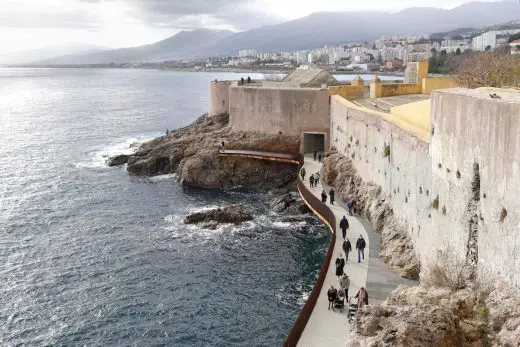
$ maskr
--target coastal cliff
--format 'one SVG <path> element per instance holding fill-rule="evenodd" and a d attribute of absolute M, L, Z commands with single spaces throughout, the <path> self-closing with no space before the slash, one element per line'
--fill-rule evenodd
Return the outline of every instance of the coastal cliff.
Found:
<path fill-rule="evenodd" d="M 237 157 L 218 156 L 219 145 L 224 142 L 226 149 L 253 150 L 286 153 L 298 153 L 300 145 L 299 138 L 295 136 L 262 134 L 251 132 L 232 132 L 229 126 L 229 114 L 220 114 L 213 116 L 203 115 L 193 123 L 183 128 L 171 131 L 168 136 L 163 136 L 142 144 L 136 152 L 126 158 L 119 156 L 114 157 L 109 160 L 108 165 L 115 161 L 114 165 L 127 162 L 127 171 L 138 175 L 151 176 L 166 174 L 176 174 L 177 178 L 182 184 L 204 188 L 226 188 L 240 185 L 254 188 L 267 189 L 286 187 L 295 181 L 297 176 L 297 169 L 295 165 Z"/>

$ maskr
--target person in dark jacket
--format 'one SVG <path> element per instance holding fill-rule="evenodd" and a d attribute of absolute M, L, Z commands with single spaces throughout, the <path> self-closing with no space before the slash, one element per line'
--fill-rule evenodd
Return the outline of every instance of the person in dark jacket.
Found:
<path fill-rule="evenodd" d="M 338 278 L 338 279 L 343 275 L 344 271 L 345 261 L 341 253 L 340 253 L 338 258 L 337 258 L 335 262 L 336 268 L 336 275 Z"/>
<path fill-rule="evenodd" d="M 322 155 L 320 152 L 318 155 L 318 160 L 321 164 L 322 157 Z"/>
<path fill-rule="evenodd" d="M 309 179 L 310 183 L 310 184 L 311 189 L 314 185 L 314 175 L 311 174 Z"/>
<path fill-rule="evenodd" d="M 322 202 L 325 203 L 326 203 L 327 199 L 327 195 L 324 189 L 321 194 Z"/>
<path fill-rule="evenodd" d="M 346 262 L 347 260 L 348 262 L 348 257 L 350 252 L 352 249 L 352 247 L 350 241 L 347 239 L 345 239 L 343 243 L 343 249 L 345 253 Z"/>
<path fill-rule="evenodd" d="M 368 294 L 364 287 L 361 287 L 355 297 L 356 298 L 358 299 L 357 306 L 359 311 L 363 306 L 368 305 Z"/>
<path fill-rule="evenodd" d="M 251 78 L 249 75 L 247 78 L 247 83 L 250 84 L 251 82 Z"/>
<path fill-rule="evenodd" d="M 340 228 L 342 231 L 343 239 L 347 238 L 346 237 L 348 227 L 349 229 L 349 224 L 347 219 L 344 215 L 340 222 Z"/>
<path fill-rule="evenodd" d="M 304 167 L 303 166 L 300 172 L 302 178 L 302 182 L 304 180 L 306 173 L 306 172 Z"/>
<path fill-rule="evenodd" d="M 313 153 L 314 161 L 316 161 L 317 157 L 317 151 L 315 148 Z"/>
<path fill-rule="evenodd" d="M 332 286 L 331 286 L 327 293 L 328 301 L 329 302 L 328 306 L 328 310 L 330 310 L 332 306 L 333 311 L 334 309 L 334 308 L 333 304 L 337 297 L 338 293 L 337 289 Z"/>
<path fill-rule="evenodd" d="M 358 263 L 362 262 L 361 261 L 361 257 L 364 261 L 364 250 L 366 246 L 366 243 L 362 235 L 360 235 L 356 243 L 356 247 L 358 254 Z"/>
<path fill-rule="evenodd" d="M 330 199 L 330 204 L 333 205 L 334 205 L 335 193 L 333 189 L 330 189 L 329 193 Z"/>

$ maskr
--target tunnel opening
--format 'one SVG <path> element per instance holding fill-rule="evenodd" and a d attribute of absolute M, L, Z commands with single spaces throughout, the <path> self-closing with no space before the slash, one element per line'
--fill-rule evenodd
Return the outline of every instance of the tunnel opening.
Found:
<path fill-rule="evenodd" d="M 325 150 L 325 134 L 323 133 L 304 133 L 303 136 L 303 153 L 305 154 L 309 154 L 314 152 L 315 149 L 318 152 L 324 152 Z"/>

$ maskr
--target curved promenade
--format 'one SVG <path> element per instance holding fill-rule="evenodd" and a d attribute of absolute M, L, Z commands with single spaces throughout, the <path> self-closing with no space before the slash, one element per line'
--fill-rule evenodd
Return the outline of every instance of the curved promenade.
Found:
<path fill-rule="evenodd" d="M 414 282 L 403 279 L 395 274 L 379 259 L 380 243 L 380 236 L 372 230 L 372 225 L 365 219 L 357 216 L 349 217 L 344 204 L 337 199 L 333 205 L 321 203 L 321 193 L 324 188 L 328 195 L 330 188 L 322 183 L 321 179 L 318 187 L 310 188 L 308 178 L 311 174 L 322 171 L 322 164 L 315 161 L 309 155 L 277 153 L 241 150 L 225 150 L 219 151 L 219 155 L 230 156 L 238 156 L 264 160 L 268 160 L 292 163 L 305 167 L 306 175 L 304 182 L 299 178 L 297 184 L 300 195 L 313 212 L 327 224 L 333 233 L 324 263 L 316 281 L 315 285 L 300 313 L 284 344 L 285 347 L 299 346 L 303 347 L 336 346 L 344 346 L 350 331 L 346 309 L 342 312 L 328 310 L 327 292 L 331 285 L 339 288 L 339 282 L 335 274 L 335 260 L 340 254 L 344 254 L 342 248 L 343 238 L 339 227 L 339 223 L 343 215 L 347 216 L 350 226 L 347 232 L 347 237 L 351 242 L 353 249 L 344 269 L 351 281 L 349 296 L 355 296 L 360 287 L 365 286 L 369 295 L 369 304 L 376 304 L 385 299 L 391 291 L 401 284 L 414 284 Z M 365 252 L 365 260 L 358 264 L 355 244 L 359 235 L 363 236 L 367 245 Z"/>

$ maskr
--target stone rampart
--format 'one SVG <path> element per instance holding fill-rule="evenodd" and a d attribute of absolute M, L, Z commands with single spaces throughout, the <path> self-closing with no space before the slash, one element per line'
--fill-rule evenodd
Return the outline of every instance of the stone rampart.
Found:
<path fill-rule="evenodd" d="M 209 104 L 208 115 L 213 116 L 229 112 L 229 88 L 233 81 L 211 81 L 209 87 Z"/>

